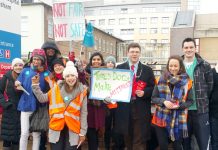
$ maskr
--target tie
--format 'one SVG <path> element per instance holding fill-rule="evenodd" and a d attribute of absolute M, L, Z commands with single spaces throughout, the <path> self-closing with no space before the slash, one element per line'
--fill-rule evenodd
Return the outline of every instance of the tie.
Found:
<path fill-rule="evenodd" d="M 133 71 L 134 75 L 133 74 L 133 79 L 132 92 L 132 97 L 134 100 L 136 95 L 135 94 L 135 86 L 134 86 L 136 82 L 136 77 L 134 72 L 135 66 L 133 65 L 131 65 L 131 70 Z"/>

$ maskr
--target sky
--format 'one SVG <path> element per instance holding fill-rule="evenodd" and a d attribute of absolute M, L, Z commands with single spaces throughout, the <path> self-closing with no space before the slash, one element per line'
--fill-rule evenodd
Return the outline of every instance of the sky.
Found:
<path fill-rule="evenodd" d="M 200 4 L 200 8 L 201 12 L 199 12 L 203 14 L 212 13 L 218 13 L 218 0 L 201 0 Z"/>

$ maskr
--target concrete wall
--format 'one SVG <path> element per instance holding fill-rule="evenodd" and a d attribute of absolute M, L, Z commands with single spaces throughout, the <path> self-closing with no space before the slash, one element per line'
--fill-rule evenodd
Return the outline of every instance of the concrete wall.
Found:
<path fill-rule="evenodd" d="M 200 38 L 200 55 L 206 60 L 211 63 L 213 63 L 218 62 L 218 37 L 214 38 Z"/>

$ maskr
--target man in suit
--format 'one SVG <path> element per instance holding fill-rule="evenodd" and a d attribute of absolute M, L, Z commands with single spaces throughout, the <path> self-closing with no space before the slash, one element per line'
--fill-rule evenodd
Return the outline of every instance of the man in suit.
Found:
<path fill-rule="evenodd" d="M 153 72 L 151 68 L 143 64 L 139 60 L 141 53 L 141 46 L 137 43 L 131 43 L 128 47 L 128 61 L 124 63 L 117 66 L 118 69 L 125 69 L 134 71 L 133 85 L 132 94 L 130 103 L 118 102 L 118 106 L 115 115 L 115 132 L 116 132 L 124 136 L 125 144 L 128 150 L 146 150 L 146 143 L 150 137 L 151 104 L 151 97 L 154 86 L 155 85 L 154 80 L 155 80 Z"/>

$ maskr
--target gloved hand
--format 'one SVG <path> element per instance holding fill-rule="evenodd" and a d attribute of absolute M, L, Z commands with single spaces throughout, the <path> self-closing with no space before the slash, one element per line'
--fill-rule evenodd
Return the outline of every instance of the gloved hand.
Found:
<path fill-rule="evenodd" d="M 107 97 L 102 101 L 106 104 L 110 104 L 112 101 L 113 100 L 109 97 Z"/>
<path fill-rule="evenodd" d="M 38 73 L 37 75 L 33 76 L 32 79 L 32 84 L 39 84 L 39 78 L 40 80 L 39 75 Z"/>
<path fill-rule="evenodd" d="M 15 81 L 15 86 L 17 90 L 22 90 L 21 83 L 20 81 Z"/>

